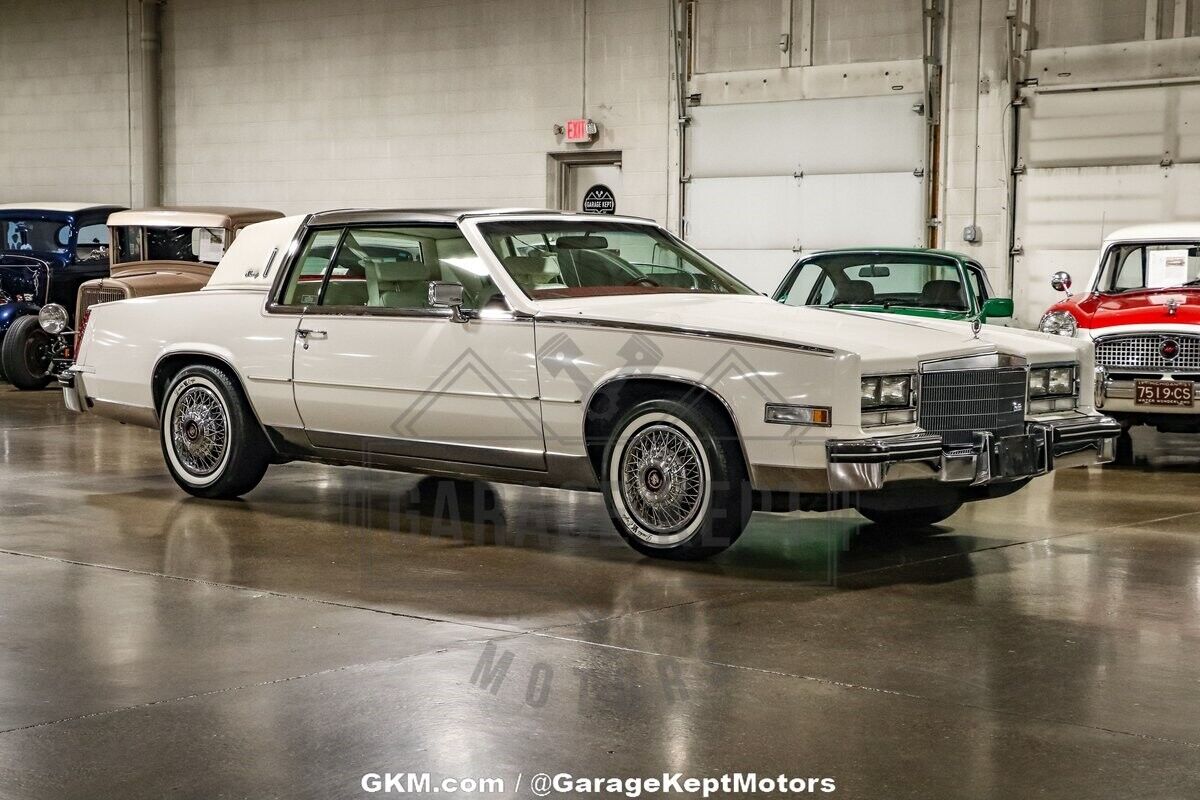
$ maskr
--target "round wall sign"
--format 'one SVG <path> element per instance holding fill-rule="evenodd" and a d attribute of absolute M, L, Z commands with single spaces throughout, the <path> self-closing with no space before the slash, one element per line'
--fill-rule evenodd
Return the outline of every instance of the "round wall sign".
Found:
<path fill-rule="evenodd" d="M 602 184 L 596 184 L 589 188 L 583 197 L 582 210 L 587 213 L 610 214 L 615 214 L 615 196 L 610 188 Z"/>

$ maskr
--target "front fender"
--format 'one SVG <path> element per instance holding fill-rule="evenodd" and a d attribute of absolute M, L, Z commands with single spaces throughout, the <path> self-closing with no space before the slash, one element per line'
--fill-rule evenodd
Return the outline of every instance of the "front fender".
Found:
<path fill-rule="evenodd" d="M 0 336 L 2 336 L 15 321 L 22 316 L 31 315 L 36 315 L 40 307 L 35 304 L 23 301 L 21 302 L 13 302 L 0 304 Z"/>

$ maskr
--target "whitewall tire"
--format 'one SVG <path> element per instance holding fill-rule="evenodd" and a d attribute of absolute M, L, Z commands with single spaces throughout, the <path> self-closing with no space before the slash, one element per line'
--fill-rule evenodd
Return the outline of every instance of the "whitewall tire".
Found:
<path fill-rule="evenodd" d="M 199 497 L 220 498 L 237 497 L 253 489 L 261 480 L 270 461 L 271 449 L 257 421 L 253 416 L 238 386 L 225 370 L 206 364 L 185 367 L 170 380 L 160 411 L 160 439 L 167 467 L 176 483 L 187 492 Z"/>
<path fill-rule="evenodd" d="M 644 401 L 626 412 L 616 426 L 605 449 L 602 467 L 602 489 L 612 520 L 623 538 L 637 551 L 655 558 L 696 559 L 711 556 L 731 546 L 747 525 L 752 505 L 739 443 L 728 422 L 705 403 L 686 403 L 671 399 Z"/>

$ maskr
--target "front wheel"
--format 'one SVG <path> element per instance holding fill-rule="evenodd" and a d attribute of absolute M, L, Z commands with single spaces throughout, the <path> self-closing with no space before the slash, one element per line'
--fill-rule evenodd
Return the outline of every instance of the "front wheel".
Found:
<path fill-rule="evenodd" d="M 168 386 L 160 417 L 160 439 L 167 467 L 178 485 L 191 495 L 207 498 L 235 498 L 252 490 L 261 480 L 271 460 L 271 448 L 236 383 L 224 370 L 208 365 L 194 365 L 185 368 L 175 375 Z"/>
<path fill-rule="evenodd" d="M 637 551 L 651 557 L 679 560 L 696 560 L 717 554 L 732 545 L 747 526 L 752 508 L 745 463 L 735 434 L 725 419 L 706 406 L 665 399 L 644 401 L 624 414 L 607 443 L 603 459 L 602 489 L 610 515 L 621 536 Z"/>
<path fill-rule="evenodd" d="M 23 390 L 39 390 L 45 388 L 52 379 L 51 370 L 54 356 L 52 339 L 41 327 L 37 317 L 28 315 L 17 318 L 5 333 L 0 350 L 0 371 L 14 387 Z"/>
<path fill-rule="evenodd" d="M 951 516 L 961 508 L 962 502 L 925 507 L 880 509 L 867 506 L 858 506 L 856 510 L 866 518 L 883 527 L 902 530 L 914 530 L 928 527 L 943 521 Z"/>

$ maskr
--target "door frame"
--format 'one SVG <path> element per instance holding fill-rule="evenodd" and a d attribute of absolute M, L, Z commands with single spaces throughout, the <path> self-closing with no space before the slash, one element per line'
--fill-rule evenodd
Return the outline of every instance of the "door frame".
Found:
<path fill-rule="evenodd" d="M 605 150 L 603 151 L 576 151 L 549 153 L 547 157 L 547 207 L 552 209 L 567 210 L 570 203 L 569 190 L 569 175 L 571 167 L 579 166 L 611 165 L 622 168 L 622 152 L 618 150 Z"/>

